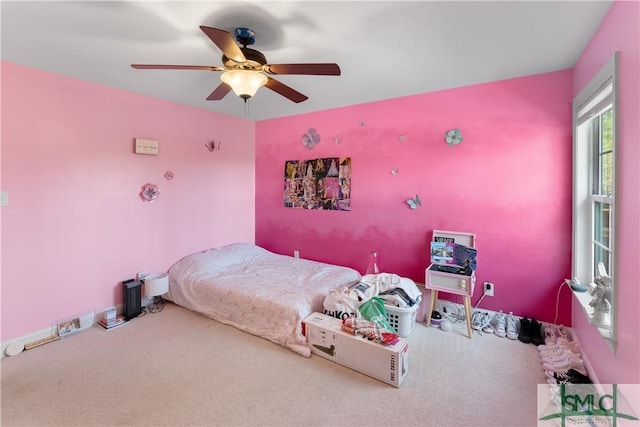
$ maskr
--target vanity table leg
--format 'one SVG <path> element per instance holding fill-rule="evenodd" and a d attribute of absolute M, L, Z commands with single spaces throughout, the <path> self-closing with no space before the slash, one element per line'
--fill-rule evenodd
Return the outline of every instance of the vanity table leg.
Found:
<path fill-rule="evenodd" d="M 430 323 L 431 315 L 436 306 L 437 302 L 438 291 L 431 288 L 430 293 L 431 293 L 429 310 L 426 314 L 425 319 L 425 324 L 430 327 Z"/>
<path fill-rule="evenodd" d="M 472 337 L 471 316 L 471 309 L 470 296 L 466 295 L 464 297 L 464 304 L 466 321 L 468 333 L 468 337 L 470 338 Z"/>

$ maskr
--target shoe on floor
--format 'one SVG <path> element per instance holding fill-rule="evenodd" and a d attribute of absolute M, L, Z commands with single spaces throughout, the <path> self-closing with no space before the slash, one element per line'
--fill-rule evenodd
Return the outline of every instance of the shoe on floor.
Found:
<path fill-rule="evenodd" d="M 543 327 L 544 331 L 544 345 L 549 345 L 554 344 L 557 342 L 558 336 L 556 333 L 556 327 L 553 325 L 549 324 Z"/>
<path fill-rule="evenodd" d="M 567 335 L 567 333 L 563 325 L 559 325 L 561 326 L 556 327 L 556 333 L 558 337 L 558 339 L 561 339 L 567 341 L 571 341 L 571 340 Z"/>
<path fill-rule="evenodd" d="M 542 345 L 546 344 L 542 335 L 542 324 L 538 322 L 537 322 L 535 318 L 531 318 L 531 332 L 530 330 L 531 337 L 531 343 L 537 346 Z"/>
<path fill-rule="evenodd" d="M 541 355 L 541 358 L 543 362 L 553 362 L 571 358 L 576 359 L 580 359 L 580 355 L 573 352 L 567 349 L 563 352 L 550 355 Z"/>
<path fill-rule="evenodd" d="M 579 356 L 581 351 L 577 350 L 577 346 L 559 346 L 555 348 L 548 350 L 544 350 L 540 351 L 540 355 L 543 359 L 546 358 L 553 358 L 561 355 L 566 353 L 567 351 Z"/>
<path fill-rule="evenodd" d="M 529 320 L 525 317 L 524 317 L 520 319 L 520 331 L 518 336 L 518 340 L 522 342 L 527 344 L 532 342 L 531 335 L 531 325 Z"/>
<path fill-rule="evenodd" d="M 494 334 L 494 329 L 491 323 L 491 316 L 486 312 L 479 311 L 475 311 L 472 316 L 472 328 L 482 335 L 482 332 Z"/>
<path fill-rule="evenodd" d="M 568 369 L 567 373 L 572 383 L 592 384 L 593 383 L 589 377 L 589 376 L 581 373 L 573 369 Z"/>
<path fill-rule="evenodd" d="M 563 338 L 559 338 L 556 344 L 550 345 L 546 345 L 548 344 L 538 346 L 537 349 L 542 353 L 555 352 L 562 351 L 565 349 L 569 349 L 576 353 L 580 352 L 577 342 L 573 341 L 568 341 Z"/>
<path fill-rule="evenodd" d="M 571 358 L 566 359 L 557 361 L 550 362 L 546 362 L 542 365 L 545 370 L 553 371 L 557 373 L 566 372 L 570 369 L 572 369 L 586 376 L 586 370 L 583 363 L 581 359 Z"/>
<path fill-rule="evenodd" d="M 479 311 L 475 311 L 472 315 L 471 324 L 472 322 L 472 328 L 477 331 L 478 331 L 482 329 L 481 322 L 481 318 L 483 313 Z"/>
<path fill-rule="evenodd" d="M 507 333 L 506 332 L 506 321 L 504 313 L 503 313 L 501 309 L 500 312 L 496 314 L 494 318 L 495 324 L 495 334 L 500 337 L 505 337 Z"/>
<path fill-rule="evenodd" d="M 563 383 L 580 384 L 592 384 L 591 379 L 586 375 L 584 375 L 573 369 L 569 369 L 568 371 L 559 373 L 552 371 L 544 371 L 547 378 L 547 382 L 550 384 L 559 384 Z"/>
<path fill-rule="evenodd" d="M 481 321 L 482 327 L 482 331 L 486 333 L 492 334 L 495 332 L 493 327 L 491 324 L 491 317 L 489 313 L 483 313 L 482 319 Z"/>
<path fill-rule="evenodd" d="M 518 334 L 515 317 L 514 317 L 512 312 L 509 312 L 509 314 L 506 318 L 506 334 L 507 338 L 514 340 L 518 339 Z"/>

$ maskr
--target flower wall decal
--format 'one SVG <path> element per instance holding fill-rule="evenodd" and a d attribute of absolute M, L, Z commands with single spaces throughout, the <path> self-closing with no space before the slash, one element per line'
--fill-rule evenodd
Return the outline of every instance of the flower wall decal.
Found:
<path fill-rule="evenodd" d="M 308 133 L 303 134 L 301 139 L 304 146 L 305 145 L 308 149 L 312 149 L 320 142 L 321 136 L 317 133 L 315 128 L 308 128 L 310 129 L 306 132 Z"/>
<path fill-rule="evenodd" d="M 170 180 L 174 178 L 174 173 L 171 171 L 166 171 L 164 175 L 164 177 L 166 180 Z"/>
<path fill-rule="evenodd" d="M 463 137 L 460 130 L 456 128 L 457 129 L 452 129 L 446 132 L 445 135 L 445 142 L 451 146 L 456 145 L 462 142 L 463 141 Z"/>
<path fill-rule="evenodd" d="M 143 185 L 139 195 L 142 201 L 153 203 L 158 199 L 159 194 L 159 190 L 157 186 L 150 183 L 145 183 L 147 184 Z"/>

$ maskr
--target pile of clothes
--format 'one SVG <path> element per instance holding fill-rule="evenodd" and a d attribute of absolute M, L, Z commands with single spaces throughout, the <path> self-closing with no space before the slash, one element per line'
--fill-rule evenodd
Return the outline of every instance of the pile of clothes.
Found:
<path fill-rule="evenodd" d="M 342 320 L 342 330 L 353 335 L 361 335 L 368 339 L 384 345 L 393 345 L 399 341 L 400 337 L 396 334 L 382 327 L 376 322 L 354 317 L 348 317 Z"/>
<path fill-rule="evenodd" d="M 326 297 L 324 302 L 323 313 L 342 320 L 342 328 L 345 332 L 355 335 L 361 335 L 382 345 L 394 345 L 400 338 L 387 319 L 386 307 L 410 308 L 416 306 L 421 301 L 421 292 L 411 279 L 400 277 L 396 274 L 382 273 L 363 276 L 360 280 L 331 293 Z"/>
<path fill-rule="evenodd" d="M 341 319 L 354 316 L 361 317 L 359 307 L 371 298 L 378 297 L 384 300 L 385 305 L 401 308 L 410 308 L 420 303 L 421 293 L 413 280 L 389 273 L 364 275 L 360 280 L 331 293 L 324 300 L 323 313 Z"/>

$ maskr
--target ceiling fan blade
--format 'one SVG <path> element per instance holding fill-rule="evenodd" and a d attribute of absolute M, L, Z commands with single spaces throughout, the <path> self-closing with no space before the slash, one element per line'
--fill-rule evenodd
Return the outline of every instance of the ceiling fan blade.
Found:
<path fill-rule="evenodd" d="M 223 82 L 205 99 L 210 101 L 215 100 L 220 100 L 222 99 L 230 92 L 232 88 L 228 85 Z"/>
<path fill-rule="evenodd" d="M 240 63 L 246 62 L 246 58 L 235 41 L 233 37 L 229 32 L 215 28 L 204 26 L 200 26 L 200 28 L 216 45 L 226 57 Z"/>
<path fill-rule="evenodd" d="M 205 66 L 183 65 L 163 65 L 141 64 L 132 64 L 131 67 L 135 69 L 161 69 L 165 70 L 169 69 L 182 70 L 192 70 L 215 71 L 224 71 L 226 68 L 215 66 Z"/>
<path fill-rule="evenodd" d="M 264 71 L 271 74 L 288 74 L 311 75 L 328 75 L 339 76 L 341 73 L 340 67 L 334 63 L 303 63 L 299 64 L 267 64 L 262 67 Z"/>
<path fill-rule="evenodd" d="M 267 82 L 264 86 L 274 91 L 296 103 L 302 102 L 308 99 L 307 96 L 280 82 L 269 77 L 268 78 Z"/>

